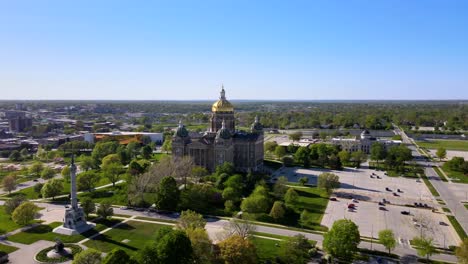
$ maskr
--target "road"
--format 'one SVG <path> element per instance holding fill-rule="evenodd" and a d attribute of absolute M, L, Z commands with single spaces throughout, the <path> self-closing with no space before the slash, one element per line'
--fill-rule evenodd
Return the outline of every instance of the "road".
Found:
<path fill-rule="evenodd" d="M 465 231 L 468 234 L 468 210 L 460 203 L 460 199 L 456 196 L 454 192 L 450 187 L 451 183 L 442 181 L 432 166 L 436 166 L 439 164 L 426 160 L 418 151 L 417 146 L 414 141 L 414 140 L 408 137 L 405 132 L 401 130 L 397 127 L 395 127 L 395 131 L 402 136 L 403 143 L 409 144 L 409 148 L 412 150 L 412 154 L 416 162 L 420 165 L 424 167 L 425 173 L 428 179 L 440 195 L 440 196 L 445 202 L 447 207 L 449 208 Z M 468 192 L 468 184 L 466 188 Z"/>

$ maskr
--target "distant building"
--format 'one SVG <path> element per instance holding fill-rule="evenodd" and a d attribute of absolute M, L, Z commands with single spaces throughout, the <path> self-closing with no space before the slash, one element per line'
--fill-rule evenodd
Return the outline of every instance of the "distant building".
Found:
<path fill-rule="evenodd" d="M 94 143 L 107 138 L 112 138 L 117 140 L 121 144 L 127 144 L 131 142 L 138 142 L 142 143 L 143 137 L 147 136 L 151 141 L 157 144 L 162 144 L 163 140 L 163 133 L 136 132 L 129 132 L 113 131 L 115 132 L 92 133 L 86 133 L 84 136 L 84 140 L 91 143 Z"/>
<path fill-rule="evenodd" d="M 30 130 L 32 127 L 32 118 L 26 116 L 25 112 L 14 111 L 10 111 L 5 113 L 5 117 L 8 119 L 9 127 L 10 132 L 24 132 Z"/>
<path fill-rule="evenodd" d="M 210 120 L 210 126 L 206 132 L 202 133 L 190 133 L 180 122 L 172 141 L 172 153 L 174 158 L 178 158 L 186 156 L 192 157 L 196 164 L 205 168 L 210 171 L 214 171 L 217 166 L 227 162 L 232 163 L 237 171 L 260 171 L 263 169 L 264 149 L 263 151 L 264 141 L 263 128 L 257 117 L 251 127 L 250 132 L 237 131 L 235 127 L 234 106 L 226 99 L 224 87 L 222 88 L 219 100 L 214 103 L 212 107 L 212 114 Z"/>
<path fill-rule="evenodd" d="M 332 144 L 341 146 L 342 150 L 345 150 L 349 152 L 361 151 L 365 153 L 369 154 L 371 147 L 374 142 L 378 142 L 383 143 L 386 148 L 388 148 L 393 145 L 398 145 L 402 143 L 400 140 L 381 140 L 371 136 L 370 132 L 368 130 L 364 130 L 359 137 L 353 138 L 343 138 L 341 137 L 332 139 Z"/>

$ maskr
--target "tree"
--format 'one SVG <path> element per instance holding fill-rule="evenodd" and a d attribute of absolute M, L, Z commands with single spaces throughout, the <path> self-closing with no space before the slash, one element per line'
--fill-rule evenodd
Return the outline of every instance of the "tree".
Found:
<path fill-rule="evenodd" d="M 286 205 L 291 206 L 293 206 L 297 201 L 299 197 L 299 196 L 295 190 L 293 189 L 295 188 L 289 188 L 286 193 L 284 197 L 284 198 Z"/>
<path fill-rule="evenodd" d="M 39 177 L 44 167 L 42 162 L 34 162 L 29 168 L 29 173 L 37 177 Z"/>
<path fill-rule="evenodd" d="M 231 187 L 228 187 L 224 189 L 222 193 L 222 196 L 224 200 L 231 200 L 235 202 L 236 202 L 240 201 L 242 197 L 241 198 L 241 193 L 240 191 L 235 189 Z"/>
<path fill-rule="evenodd" d="M 243 237 L 236 235 L 232 235 L 234 236 L 229 237 L 218 244 L 220 251 L 220 256 L 222 260 L 223 260 L 225 264 L 236 264 L 240 263 L 247 264 L 254 264 L 258 263 L 257 258 L 256 249 L 254 245 L 250 240 L 242 238 Z"/>
<path fill-rule="evenodd" d="M 463 264 L 468 264 L 468 238 L 464 238 L 464 239 L 456 249 L 455 251 L 455 255 L 456 255 L 458 259 L 458 263 Z"/>
<path fill-rule="evenodd" d="M 445 148 L 441 147 L 439 147 L 436 152 L 436 156 L 439 158 L 440 162 L 441 160 L 446 158 L 446 156 L 447 152 Z"/>
<path fill-rule="evenodd" d="M 294 159 L 292 157 L 288 156 L 284 156 L 281 160 L 282 161 L 284 166 L 289 167 L 293 165 L 294 163 Z"/>
<path fill-rule="evenodd" d="M 389 229 L 383 229 L 385 230 L 381 230 L 378 234 L 379 242 L 386 247 L 390 255 L 392 249 L 393 250 L 396 246 L 396 240 L 393 231 Z"/>
<path fill-rule="evenodd" d="M 299 179 L 299 183 L 303 186 L 309 181 L 309 178 L 307 177 L 302 177 Z"/>
<path fill-rule="evenodd" d="M 150 159 L 153 152 L 152 148 L 148 145 L 147 145 L 143 147 L 142 146 L 141 153 L 142 157 L 145 159 Z"/>
<path fill-rule="evenodd" d="M 97 212 L 96 210 L 97 215 L 101 217 L 106 219 L 107 218 L 112 216 L 113 214 L 113 209 L 110 203 L 108 202 L 102 202 L 98 207 Z"/>
<path fill-rule="evenodd" d="M 101 168 L 107 165 L 115 163 L 120 164 L 121 164 L 121 161 L 119 155 L 115 154 L 109 154 L 102 159 Z"/>
<path fill-rule="evenodd" d="M 287 238 L 282 248 L 281 252 L 280 257 L 283 263 L 300 264 L 306 263 L 309 259 L 309 255 L 308 253 L 312 246 L 304 235 L 300 234 L 295 235 L 295 236 Z"/>
<path fill-rule="evenodd" d="M 70 166 L 67 165 L 63 167 L 61 171 L 61 176 L 62 174 L 63 180 L 64 178 L 66 182 L 69 182 L 70 180 L 71 175 L 70 174 L 71 170 L 70 172 Z"/>
<path fill-rule="evenodd" d="M 34 219 L 36 215 L 39 210 L 39 207 L 30 202 L 23 202 L 13 211 L 12 216 L 12 220 L 16 223 L 20 225 L 26 225 L 31 223 Z"/>
<path fill-rule="evenodd" d="M 81 155 L 79 161 L 80 159 L 80 166 L 82 170 L 87 171 L 96 167 L 96 165 L 95 161 L 91 156 Z"/>
<path fill-rule="evenodd" d="M 52 197 L 52 199 L 55 199 L 55 196 L 59 195 L 63 190 L 63 181 L 60 179 L 52 179 L 47 182 L 44 185 L 41 191 L 41 193 L 44 199 L 45 198 Z"/>
<path fill-rule="evenodd" d="M 193 229 L 191 228 L 186 230 L 187 235 L 190 240 L 193 249 L 193 253 L 194 263 L 205 264 L 209 264 L 213 263 L 212 243 L 205 229 L 201 228 L 195 228 Z"/>
<path fill-rule="evenodd" d="M 109 252 L 102 262 L 102 264 L 119 264 L 123 263 L 127 264 L 136 264 L 136 262 L 132 259 L 130 257 L 125 251 L 121 249 L 116 248 Z"/>
<path fill-rule="evenodd" d="M 26 201 L 26 199 L 24 195 L 16 195 L 18 196 L 14 196 L 10 199 L 6 200 L 4 205 L 6 213 L 11 215 L 16 208 L 20 205 Z"/>
<path fill-rule="evenodd" d="M 276 147 L 278 146 L 277 142 L 275 141 L 267 141 L 266 143 L 265 141 L 264 147 L 265 151 L 270 152 L 274 152 Z"/>
<path fill-rule="evenodd" d="M 273 190 L 275 197 L 280 198 L 284 197 L 284 196 L 287 191 L 289 187 L 287 186 L 288 180 L 285 176 L 282 176 L 278 178 L 273 187 Z"/>
<path fill-rule="evenodd" d="M 178 188 L 177 189 L 177 184 L 176 180 L 172 177 L 164 177 L 159 184 L 157 189 L 155 202 L 156 208 L 164 210 L 173 210 L 177 207 L 179 200 L 180 196 L 180 192 Z"/>
<path fill-rule="evenodd" d="M 29 155 L 29 151 L 25 148 L 23 148 L 22 150 L 21 148 L 20 154 L 22 158 L 23 159 L 27 159 Z"/>
<path fill-rule="evenodd" d="M 94 189 L 96 184 L 98 183 L 99 179 L 98 175 L 95 172 L 91 171 L 86 171 L 79 174 L 78 175 L 77 180 L 77 184 L 78 190 L 80 190 L 85 191 L 83 190 L 91 191 Z"/>
<path fill-rule="evenodd" d="M 370 149 L 370 158 L 371 160 L 375 160 L 377 163 L 377 165 L 380 160 L 384 160 L 386 157 L 386 151 L 385 146 L 383 143 L 379 142 L 373 142 Z"/>
<path fill-rule="evenodd" d="M 193 249 L 190 240 L 184 231 L 179 230 L 175 230 L 163 236 L 158 243 L 156 247 L 159 261 L 159 263 L 164 263 L 185 264 L 192 263 L 193 255 Z"/>
<path fill-rule="evenodd" d="M 351 161 L 355 162 L 354 163 L 354 166 L 359 167 L 361 166 L 359 165 L 367 159 L 367 155 L 364 152 L 360 151 L 356 151 L 352 153 L 351 154 Z"/>
<path fill-rule="evenodd" d="M 11 175 L 4 177 L 2 181 L 3 189 L 3 190 L 9 192 L 7 193 L 11 193 L 11 191 L 15 190 L 17 186 L 15 177 Z"/>
<path fill-rule="evenodd" d="M 351 155 L 348 151 L 344 150 L 343 150 L 338 153 L 338 156 L 342 163 L 349 163 L 351 156 Z"/>
<path fill-rule="evenodd" d="M 129 174 L 134 175 L 132 176 L 138 175 L 144 172 L 144 170 L 140 164 L 137 160 L 132 160 L 129 165 L 127 171 Z"/>
<path fill-rule="evenodd" d="M 42 171 L 41 174 L 41 178 L 44 179 L 50 179 L 54 177 L 56 172 L 55 171 L 55 170 L 49 167 L 45 167 Z"/>
<path fill-rule="evenodd" d="M 172 151 L 172 140 L 171 136 L 166 136 L 163 143 L 162 148 L 161 146 L 162 151 L 165 151 L 167 153 L 171 151 Z"/>
<path fill-rule="evenodd" d="M 98 142 L 95 146 L 92 152 L 91 156 L 94 160 L 94 164 L 100 163 L 105 156 L 116 153 L 119 146 L 119 143 L 115 141 L 108 141 L 106 142 Z"/>
<path fill-rule="evenodd" d="M 295 153 L 294 156 L 295 160 L 299 163 L 303 164 L 304 167 L 308 167 L 310 164 L 310 162 L 309 149 L 305 147 L 299 147 Z"/>
<path fill-rule="evenodd" d="M 241 204 L 241 210 L 245 212 L 252 213 L 266 213 L 270 207 L 270 204 L 268 196 L 268 190 L 264 187 L 260 185 L 255 188 L 255 189 L 251 194 L 251 195 L 243 200 Z"/>
<path fill-rule="evenodd" d="M 339 177 L 336 175 L 332 173 L 323 173 L 319 175 L 318 180 L 318 187 L 321 188 L 325 189 L 329 194 L 333 192 L 333 189 L 339 188 L 340 186 Z"/>
<path fill-rule="evenodd" d="M 43 183 L 39 183 L 35 184 L 33 188 L 35 193 L 41 194 L 42 189 L 44 185 Z"/>
<path fill-rule="evenodd" d="M 72 264 L 100 264 L 101 262 L 101 252 L 91 248 L 89 248 L 75 255 Z"/>
<path fill-rule="evenodd" d="M 103 175 L 112 183 L 113 187 L 115 187 L 115 183 L 119 180 L 120 176 L 120 175 L 123 171 L 123 168 L 121 164 L 119 163 L 103 163 L 102 167 Z"/>
<path fill-rule="evenodd" d="M 355 223 L 348 219 L 342 219 L 334 222 L 331 229 L 324 235 L 323 247 L 327 253 L 341 260 L 351 260 L 356 252 L 358 251 L 358 245 L 360 242 L 360 236 L 359 232 L 358 227 Z"/>
<path fill-rule="evenodd" d="M 281 158 L 285 156 L 286 155 L 286 151 L 284 147 L 279 145 L 275 147 L 274 152 L 277 158 Z"/>
<path fill-rule="evenodd" d="M 255 230 L 256 228 L 251 222 L 238 219 L 234 218 L 232 218 L 227 226 L 225 226 L 227 233 L 228 236 L 231 236 L 236 235 L 241 237 L 245 239 L 249 238 Z"/>
<path fill-rule="evenodd" d="M 206 223 L 202 215 L 190 210 L 185 210 L 187 211 L 182 211 L 177 223 L 176 227 L 183 230 L 199 228 L 203 229 L 205 227 Z"/>
<path fill-rule="evenodd" d="M 289 134 L 289 139 L 293 141 L 299 141 L 302 136 L 303 136 L 302 132 L 298 131 L 300 132 L 296 132 Z"/>
<path fill-rule="evenodd" d="M 434 242 L 432 238 L 422 237 L 414 237 L 413 240 L 414 247 L 417 251 L 417 255 L 424 257 L 425 255 L 428 261 L 430 256 L 437 252 L 435 246 L 434 247 Z"/>
<path fill-rule="evenodd" d="M 285 209 L 283 203 L 284 202 L 279 201 L 275 201 L 271 209 L 269 214 L 273 219 L 278 220 L 282 219 L 284 217 L 285 213 Z"/>
<path fill-rule="evenodd" d="M 203 167 L 199 166 L 195 166 L 192 170 L 192 175 L 199 180 L 197 181 L 200 182 L 203 177 L 209 175 L 209 173 L 207 169 Z"/>
<path fill-rule="evenodd" d="M 81 207 L 82 207 L 84 212 L 86 215 L 86 217 L 88 217 L 90 213 L 95 213 L 96 211 L 96 206 L 94 202 L 91 198 L 87 197 L 86 197 L 81 200 Z"/>

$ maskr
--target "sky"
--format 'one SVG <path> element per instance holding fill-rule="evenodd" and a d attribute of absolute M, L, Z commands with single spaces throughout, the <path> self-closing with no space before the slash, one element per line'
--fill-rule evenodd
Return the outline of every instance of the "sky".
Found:
<path fill-rule="evenodd" d="M 163 1 L 104 1 L 0 0 L 0 99 L 79 99 L 160 100 L 213 100 L 218 98 L 220 87 L 223 83 L 228 99 L 300 100 L 411 99 L 468 99 L 468 1 L 458 0 L 437 1 L 427 0 L 358 0 L 253 1 L 249 0 Z"/>

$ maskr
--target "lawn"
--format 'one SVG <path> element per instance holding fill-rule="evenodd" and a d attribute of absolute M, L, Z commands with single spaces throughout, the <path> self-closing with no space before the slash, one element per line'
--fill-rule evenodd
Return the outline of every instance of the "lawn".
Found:
<path fill-rule="evenodd" d="M 448 182 L 448 181 L 442 172 L 438 167 L 434 166 L 431 168 L 433 168 L 441 179 L 442 181 L 447 182 Z"/>
<path fill-rule="evenodd" d="M 5 207 L 4 206 L 0 206 L 0 234 L 2 234 L 21 228 L 21 226 L 13 222 L 10 217 L 5 211 Z"/>
<path fill-rule="evenodd" d="M 275 240 L 257 237 L 255 237 L 250 238 L 250 239 L 255 246 L 256 246 L 258 258 L 259 258 L 259 263 L 267 263 L 275 260 L 276 257 L 279 256 L 281 251 L 283 242 Z"/>
<path fill-rule="evenodd" d="M 450 169 L 447 163 L 445 163 L 442 167 L 443 170 L 447 175 L 450 178 L 455 182 L 460 183 L 468 183 L 468 176 L 463 174 L 463 173 L 458 171 L 454 171 Z"/>
<path fill-rule="evenodd" d="M 442 147 L 448 150 L 468 151 L 468 140 L 432 140 L 428 141 L 417 141 L 417 144 L 421 147 L 423 147 L 429 149 L 436 149 L 440 147 Z"/>
<path fill-rule="evenodd" d="M 136 254 L 137 251 L 142 249 L 147 243 L 151 242 L 153 237 L 159 228 L 163 227 L 164 225 L 143 222 L 129 221 L 95 238 L 84 243 L 85 246 L 96 249 L 103 252 L 109 252 L 115 248 L 119 248 L 132 255 Z M 127 244 L 123 241 L 127 239 Z"/>
<path fill-rule="evenodd" d="M 434 187 L 430 182 L 425 174 L 423 173 L 421 177 L 422 177 L 423 181 L 426 185 L 430 191 L 433 196 L 440 196 L 440 195 Z"/>
<path fill-rule="evenodd" d="M 78 195 L 79 199 L 84 199 L 82 198 L 88 197 L 92 199 L 96 203 L 108 202 L 115 205 L 126 205 L 128 204 L 126 183 L 122 183 L 113 187 L 112 186 L 96 190 L 92 192 L 85 192 Z"/>
<path fill-rule="evenodd" d="M 121 221 L 116 219 L 108 220 L 101 219 L 96 221 L 96 226 L 95 228 L 84 233 L 79 235 L 74 235 L 70 236 L 53 233 L 52 230 L 56 227 L 61 225 L 61 222 L 54 222 L 50 224 L 46 225 L 42 224 L 35 227 L 26 231 L 18 233 L 14 235 L 8 237 L 8 240 L 15 242 L 26 244 L 31 244 L 35 242 L 40 240 L 55 241 L 56 238 L 59 238 L 62 242 L 67 243 L 74 243 L 78 242 L 99 232 Z"/>
<path fill-rule="evenodd" d="M 17 250 L 18 248 L 15 247 L 2 244 L 0 244 L 0 252 L 11 253 Z"/>
<path fill-rule="evenodd" d="M 466 238 L 467 236 L 466 232 L 464 230 L 460 224 L 456 219 L 454 216 L 452 216 L 448 215 L 447 217 L 451 223 L 457 233 L 462 240 Z"/>
<path fill-rule="evenodd" d="M 320 189 L 316 187 L 302 188 L 294 188 L 299 195 L 298 201 L 293 206 L 294 211 L 300 215 L 304 209 L 307 210 L 307 221 L 303 225 L 304 228 L 308 228 L 314 230 L 326 231 L 326 227 L 320 225 L 322 218 L 327 206 L 329 199 L 329 195 L 324 189 Z"/>

